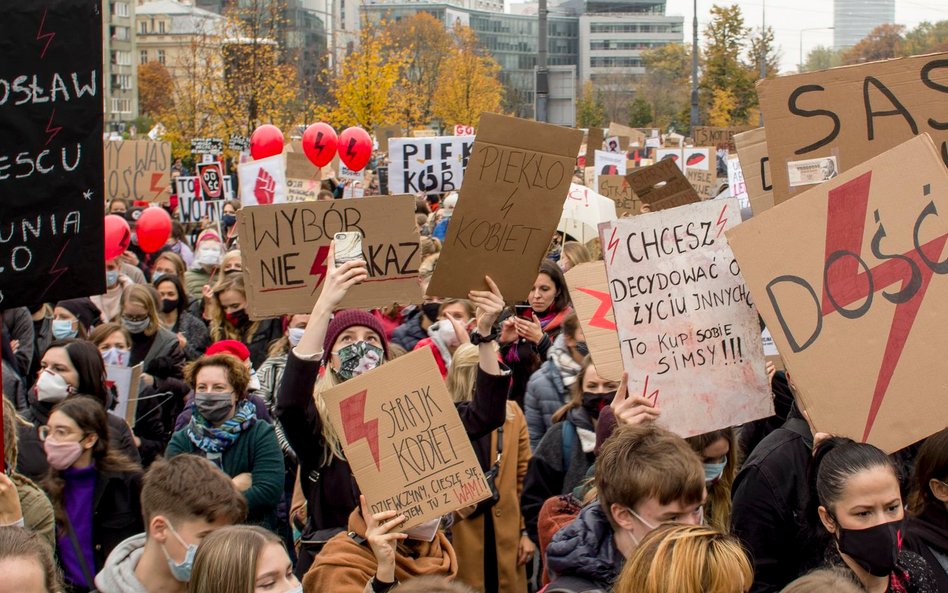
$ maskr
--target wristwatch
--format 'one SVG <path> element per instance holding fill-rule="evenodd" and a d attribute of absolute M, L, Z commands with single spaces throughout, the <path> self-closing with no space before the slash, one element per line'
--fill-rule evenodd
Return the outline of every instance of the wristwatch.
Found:
<path fill-rule="evenodd" d="M 392 582 L 383 582 L 378 580 L 376 576 L 373 576 L 371 580 L 372 591 L 375 593 L 386 593 L 391 590 L 395 588 L 399 583 L 397 579 Z"/>
<path fill-rule="evenodd" d="M 473 345 L 479 345 L 483 343 L 486 343 L 497 340 L 498 336 L 497 332 L 498 331 L 494 330 L 489 334 L 485 336 L 475 329 L 470 335 L 470 340 Z"/>

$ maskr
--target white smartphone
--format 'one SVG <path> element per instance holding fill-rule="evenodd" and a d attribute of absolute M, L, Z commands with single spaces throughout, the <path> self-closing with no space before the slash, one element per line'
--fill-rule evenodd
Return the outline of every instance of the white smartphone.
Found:
<path fill-rule="evenodd" d="M 337 267 L 348 261 L 357 260 L 366 261 L 362 251 L 362 236 L 361 232 L 355 231 L 351 232 L 339 232 L 334 234 L 334 262 Z"/>

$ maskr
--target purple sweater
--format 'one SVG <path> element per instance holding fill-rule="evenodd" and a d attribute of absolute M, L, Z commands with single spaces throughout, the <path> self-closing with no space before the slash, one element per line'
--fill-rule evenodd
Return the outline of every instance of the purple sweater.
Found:
<path fill-rule="evenodd" d="M 90 576 L 94 577 L 96 569 L 94 565 L 93 533 L 94 495 L 97 473 L 94 464 L 86 468 L 80 469 L 69 468 L 61 472 L 65 480 L 64 499 L 65 510 L 76 536 Z M 92 587 L 92 583 L 86 584 L 81 563 L 71 539 L 66 529 L 60 529 L 57 541 L 57 550 L 66 580 L 73 584 L 85 587 Z"/>

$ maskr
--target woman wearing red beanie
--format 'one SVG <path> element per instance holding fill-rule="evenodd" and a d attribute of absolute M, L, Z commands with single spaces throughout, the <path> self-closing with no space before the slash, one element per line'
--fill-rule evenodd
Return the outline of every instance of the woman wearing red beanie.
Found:
<path fill-rule="evenodd" d="M 339 439 L 327 418 L 327 411 L 321 394 L 331 387 L 383 364 L 388 357 L 388 346 L 382 326 L 377 319 L 366 311 L 351 309 L 336 311 L 350 289 L 368 278 L 366 263 L 361 260 L 347 261 L 338 267 L 334 266 L 334 245 L 327 259 L 329 268 L 324 285 L 299 344 L 289 352 L 281 386 L 277 397 L 276 414 L 299 460 L 301 488 L 307 499 L 307 523 L 303 531 L 303 542 L 297 567 L 297 575 L 304 575 L 323 544 L 337 533 L 347 530 L 350 514 L 359 507 L 359 491 L 343 452 Z M 478 309 L 476 333 L 480 334 L 479 367 L 473 400 L 457 407 L 469 437 L 474 440 L 499 428 L 505 421 L 505 406 L 510 377 L 502 373 L 494 345 L 495 338 L 494 325 L 504 306 L 504 301 L 493 281 L 487 278 L 491 291 L 472 291 L 468 297 Z M 316 383 L 322 364 L 323 374 Z"/>

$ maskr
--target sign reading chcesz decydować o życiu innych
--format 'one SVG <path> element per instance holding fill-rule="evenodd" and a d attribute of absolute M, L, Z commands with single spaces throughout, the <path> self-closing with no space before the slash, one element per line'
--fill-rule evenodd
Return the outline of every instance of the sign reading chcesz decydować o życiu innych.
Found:
<path fill-rule="evenodd" d="M 35 0 L 4 3 L 0 25 L 0 214 L 0 309 L 101 293 L 105 292 L 103 209 L 104 197 L 102 70 L 102 17 L 99 2 L 87 0 Z"/>

